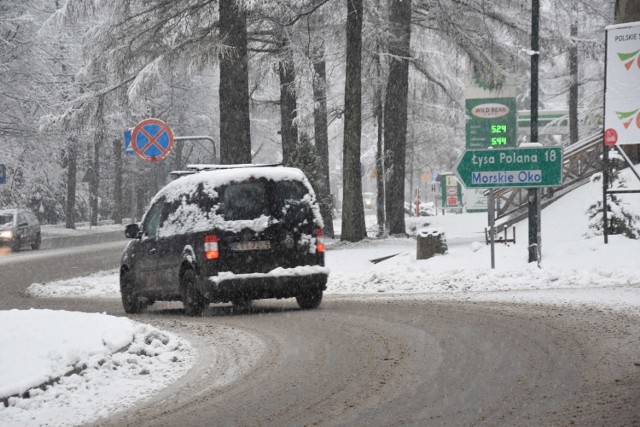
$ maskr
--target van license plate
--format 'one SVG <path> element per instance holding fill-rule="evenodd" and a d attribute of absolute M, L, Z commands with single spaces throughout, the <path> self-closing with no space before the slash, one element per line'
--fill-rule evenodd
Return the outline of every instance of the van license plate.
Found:
<path fill-rule="evenodd" d="M 239 242 L 230 244 L 232 251 L 242 251 L 263 250 L 267 250 L 271 249 L 270 241 L 248 241 L 244 242 Z"/>

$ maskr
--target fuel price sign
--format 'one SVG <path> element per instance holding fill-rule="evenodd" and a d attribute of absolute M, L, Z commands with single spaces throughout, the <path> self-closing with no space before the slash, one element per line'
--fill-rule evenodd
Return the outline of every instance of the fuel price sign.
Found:
<path fill-rule="evenodd" d="M 517 143 L 516 120 L 516 109 L 515 98 L 484 98 L 482 99 L 466 99 L 466 106 L 467 117 L 466 128 L 466 149 L 478 149 L 515 147 Z"/>

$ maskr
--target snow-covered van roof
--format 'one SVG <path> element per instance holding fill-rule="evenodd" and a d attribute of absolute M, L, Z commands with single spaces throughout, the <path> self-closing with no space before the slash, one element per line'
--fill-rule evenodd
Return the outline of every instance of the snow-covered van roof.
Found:
<path fill-rule="evenodd" d="M 309 182 L 304 174 L 301 170 L 296 168 L 271 166 L 267 167 L 242 165 L 242 167 L 237 167 L 221 169 L 205 170 L 181 177 L 171 182 L 161 189 L 153 201 L 163 196 L 167 200 L 174 200 L 183 195 L 188 195 L 193 193 L 200 183 L 202 185 L 205 192 L 213 197 L 217 196 L 215 189 L 232 183 L 242 181 L 253 178 L 264 178 L 273 181 L 283 181 L 292 180 L 302 182 L 315 200 L 315 194 Z"/>

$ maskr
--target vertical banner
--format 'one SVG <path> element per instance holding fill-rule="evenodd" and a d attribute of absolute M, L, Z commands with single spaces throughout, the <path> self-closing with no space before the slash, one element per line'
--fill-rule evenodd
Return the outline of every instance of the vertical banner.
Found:
<path fill-rule="evenodd" d="M 609 146 L 617 145 L 640 144 L 640 22 L 631 23 L 608 26 L 606 30 L 607 53 L 606 58 L 605 104 L 605 122 L 604 126 L 605 144 Z"/>

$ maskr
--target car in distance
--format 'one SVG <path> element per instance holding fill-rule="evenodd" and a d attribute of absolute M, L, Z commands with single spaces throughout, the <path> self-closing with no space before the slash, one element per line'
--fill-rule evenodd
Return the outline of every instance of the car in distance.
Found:
<path fill-rule="evenodd" d="M 33 249 L 39 249 L 41 242 L 41 229 L 40 224 L 36 216 L 32 211 L 25 209 L 0 209 L 0 245 L 10 247 L 12 251 L 16 252 L 22 248 L 30 246 Z"/>
<path fill-rule="evenodd" d="M 363 195 L 363 205 L 364 209 L 374 209 L 376 205 L 376 197 L 375 193 L 368 192 L 364 192 Z"/>
<path fill-rule="evenodd" d="M 242 308 L 257 299 L 296 297 L 299 307 L 307 309 L 319 307 L 327 283 L 328 271 L 324 264 L 323 224 L 315 194 L 304 173 L 300 169 L 278 166 L 253 166 L 219 167 L 199 165 L 177 175 L 183 175 L 160 190 L 153 199 L 141 223 L 128 225 L 124 234 L 133 239 L 124 251 L 121 259 L 120 286 L 123 305 L 126 313 L 135 313 L 156 301 L 182 300 L 187 315 L 201 315 L 208 303 L 229 302 Z"/>

